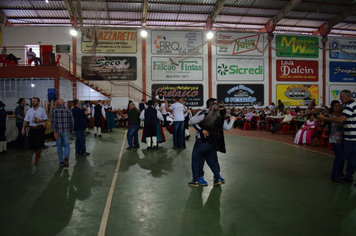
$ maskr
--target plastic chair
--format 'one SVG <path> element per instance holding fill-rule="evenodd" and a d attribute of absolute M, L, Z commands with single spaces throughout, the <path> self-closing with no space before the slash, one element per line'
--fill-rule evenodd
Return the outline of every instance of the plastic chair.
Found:
<path fill-rule="evenodd" d="M 291 122 L 286 122 L 282 127 L 282 132 L 283 134 L 288 132 L 289 133 L 290 133 L 291 127 Z"/>
<path fill-rule="evenodd" d="M 252 118 L 247 120 L 246 118 L 244 125 L 244 130 L 248 129 L 251 130 L 251 122 Z"/>
<path fill-rule="evenodd" d="M 320 146 L 322 146 L 323 140 L 324 138 L 328 138 L 329 137 L 326 133 L 327 130 L 328 132 L 328 129 L 324 130 L 323 131 L 323 132 L 321 136 L 319 138 Z"/>
<path fill-rule="evenodd" d="M 56 55 L 55 58 L 55 65 L 59 66 L 60 65 L 59 61 L 61 57 L 61 55 Z"/>

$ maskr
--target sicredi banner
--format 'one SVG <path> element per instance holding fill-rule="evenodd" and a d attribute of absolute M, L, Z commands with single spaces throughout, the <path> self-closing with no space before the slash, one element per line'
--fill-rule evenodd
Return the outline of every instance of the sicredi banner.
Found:
<path fill-rule="evenodd" d="M 343 90 L 347 90 L 351 91 L 353 100 L 354 99 L 356 99 L 356 85 L 347 85 L 337 84 L 333 85 L 330 85 L 329 88 L 329 106 L 333 100 L 339 100 L 340 102 L 340 92 Z"/>
<path fill-rule="evenodd" d="M 355 60 L 356 58 L 356 40 L 349 39 L 345 38 L 331 38 L 329 41 L 329 49 L 330 47 L 329 55 L 331 59 L 350 59 Z"/>
<path fill-rule="evenodd" d="M 276 65 L 277 81 L 318 81 L 318 61 L 311 61 L 291 60 L 277 60 Z"/>
<path fill-rule="evenodd" d="M 202 54 L 203 50 L 203 33 L 198 31 L 151 31 L 151 48 L 152 54 L 166 54 L 164 55 L 170 54 L 175 55 L 184 54 L 188 54 L 192 55 Z"/>
<path fill-rule="evenodd" d="M 264 59 L 238 59 L 218 58 L 216 66 L 216 77 L 218 81 L 234 81 L 238 80 L 245 81 L 264 81 Z"/>
<path fill-rule="evenodd" d="M 264 105 L 264 84 L 217 84 L 217 96 L 218 102 L 224 101 L 226 106 L 235 106 L 239 107 L 246 106 L 253 106 L 255 101 L 260 106 Z"/>
<path fill-rule="evenodd" d="M 196 106 L 201 107 L 199 106 L 204 106 L 203 85 L 201 84 L 184 84 L 186 85 L 178 84 L 152 84 L 152 98 L 154 99 L 162 91 L 163 95 L 168 102 L 170 104 L 174 103 L 173 98 L 176 96 L 187 99 L 187 105 L 192 107 Z"/>
<path fill-rule="evenodd" d="M 293 36 L 277 35 L 276 38 L 276 53 L 277 57 L 297 57 L 314 58 L 318 58 L 319 54 L 319 48 L 318 50 L 319 42 L 318 37 Z"/>
<path fill-rule="evenodd" d="M 329 64 L 329 72 L 330 82 L 356 82 L 356 63 L 348 62 L 341 62 L 331 61 Z"/>
<path fill-rule="evenodd" d="M 316 100 L 316 104 L 318 104 L 319 85 L 305 85 L 301 84 L 297 85 L 288 84 L 284 84 L 282 85 L 277 85 L 277 96 L 276 101 L 281 100 L 282 103 L 286 106 L 307 106 L 311 100 L 315 99 Z"/>
<path fill-rule="evenodd" d="M 83 53 L 136 53 L 137 48 L 136 47 L 137 43 L 136 30 L 121 29 L 105 28 L 99 28 L 95 30 L 92 28 L 85 28 L 82 35 L 82 45 L 81 43 Z"/>
<path fill-rule="evenodd" d="M 220 32 L 216 32 L 216 50 L 217 55 L 230 55 L 253 56 L 263 56 L 264 52 L 264 34 L 252 34 L 240 33 Z"/>
<path fill-rule="evenodd" d="M 151 57 L 151 71 L 152 77 L 151 77 L 153 81 L 203 81 L 203 58 L 198 58 L 200 57 L 195 58 L 189 57 L 190 58 L 174 61 L 176 60 L 168 57 Z"/>
<path fill-rule="evenodd" d="M 82 56 L 82 78 L 86 80 L 107 80 L 105 79 L 114 80 L 137 80 L 137 57 L 120 57 L 90 56 Z"/>

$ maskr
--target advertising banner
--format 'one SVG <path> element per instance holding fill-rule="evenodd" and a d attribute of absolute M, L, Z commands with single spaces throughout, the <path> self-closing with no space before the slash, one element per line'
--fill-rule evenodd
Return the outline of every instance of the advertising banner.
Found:
<path fill-rule="evenodd" d="M 218 102 L 224 101 L 226 106 L 238 107 L 242 107 L 246 106 L 249 107 L 253 106 L 255 101 L 260 106 L 264 105 L 264 84 L 217 84 L 217 96 Z"/>
<path fill-rule="evenodd" d="M 216 35 L 217 40 L 216 43 L 216 50 L 217 55 L 226 55 L 259 56 L 263 56 L 264 52 L 264 34 L 253 34 L 239 33 L 221 32 L 217 32 Z"/>
<path fill-rule="evenodd" d="M 328 53 L 331 59 L 348 59 L 355 60 L 356 58 L 356 40 L 339 38 L 331 38 L 329 42 L 329 48 L 332 50 Z"/>
<path fill-rule="evenodd" d="M 316 104 L 318 104 L 318 99 L 319 89 L 318 85 L 304 85 L 302 84 L 298 85 L 294 85 L 288 84 L 290 85 L 277 85 L 277 101 L 280 100 L 284 103 L 285 106 L 307 106 L 311 100 L 315 99 L 316 100 Z"/>
<path fill-rule="evenodd" d="M 105 79 L 114 80 L 137 80 L 137 57 L 109 57 L 99 56 L 95 57 L 89 56 L 82 56 L 82 78 L 86 80 L 107 80 Z"/>
<path fill-rule="evenodd" d="M 195 55 L 204 53 L 202 48 L 203 42 L 203 33 L 198 31 L 152 31 L 152 37 L 151 46 L 152 54 L 169 54 L 173 55 L 186 54 L 195 54 Z"/>
<path fill-rule="evenodd" d="M 165 57 L 151 57 L 151 72 L 152 77 L 151 77 L 153 81 L 203 81 L 203 58 L 189 58 L 181 60 L 177 62 L 173 61 L 171 58 Z"/>
<path fill-rule="evenodd" d="M 218 81 L 234 81 L 238 80 L 245 81 L 264 81 L 264 59 L 231 59 L 219 58 L 217 60 L 216 77 Z"/>
<path fill-rule="evenodd" d="M 162 91 L 163 95 L 170 105 L 174 103 L 173 98 L 176 96 L 183 98 L 183 97 L 187 99 L 187 105 L 193 107 L 197 106 L 198 107 L 204 106 L 205 102 L 204 101 L 204 97 L 203 95 L 204 93 L 202 84 L 184 84 L 186 85 L 178 84 L 152 84 L 152 97 L 154 98 Z"/>
<path fill-rule="evenodd" d="M 330 105 L 333 100 L 339 100 L 340 102 L 340 92 L 343 90 L 348 90 L 352 92 L 352 98 L 355 99 L 356 99 L 356 85 L 341 85 L 343 84 L 337 85 L 337 84 L 335 85 L 330 85 L 329 88 L 329 104 L 327 104 L 325 105 Z"/>
<path fill-rule="evenodd" d="M 339 62 L 331 61 L 329 64 L 330 74 L 329 72 L 330 82 L 356 82 L 356 63 L 346 62 Z"/>
<path fill-rule="evenodd" d="M 318 61 L 310 61 L 290 60 L 277 60 L 276 65 L 277 81 L 318 81 Z"/>
<path fill-rule="evenodd" d="M 95 32 L 93 28 L 88 28 L 83 31 L 82 37 L 82 52 L 85 53 L 136 53 L 137 47 L 136 49 L 137 43 L 136 30 L 121 29 L 105 28 L 100 28 L 95 30 Z"/>
<path fill-rule="evenodd" d="M 318 58 L 319 54 L 319 48 L 318 50 L 319 43 L 319 41 L 318 37 L 293 36 L 277 35 L 276 38 L 276 53 L 277 57 L 297 57 L 314 58 Z"/>

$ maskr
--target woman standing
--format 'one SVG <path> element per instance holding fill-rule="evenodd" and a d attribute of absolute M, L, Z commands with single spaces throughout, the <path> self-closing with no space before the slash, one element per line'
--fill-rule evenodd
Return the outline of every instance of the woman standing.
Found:
<path fill-rule="evenodd" d="M 7 106 L 0 101 L 0 153 L 6 153 L 7 151 L 6 134 L 5 136 L 6 131 L 6 127 L 7 115 L 5 110 L 5 106 Z"/>
<path fill-rule="evenodd" d="M 223 127 L 230 126 L 228 127 L 231 128 L 231 122 L 229 126 L 226 119 L 223 123 L 223 119 L 219 115 L 219 104 L 214 103 L 209 107 L 208 113 L 205 117 L 199 124 L 202 130 L 200 137 L 195 142 L 192 154 L 192 166 L 193 180 L 187 183 L 190 186 L 199 186 L 198 176 L 200 159 L 203 155 L 206 159 L 206 161 L 214 174 L 214 186 L 223 184 L 220 179 L 218 167 L 214 159 L 220 146 L 222 141 L 221 134 L 223 131 Z M 236 120 L 236 117 L 232 116 L 231 117 L 232 122 Z"/>
<path fill-rule="evenodd" d="M 343 169 L 344 169 L 343 138 L 343 127 L 342 123 L 340 123 L 330 122 L 330 128 L 329 141 L 331 146 L 332 146 L 335 156 L 335 157 L 332 170 L 331 180 L 333 181 L 337 181 L 344 176 Z M 331 104 L 330 113 L 330 117 L 339 117 L 341 114 L 341 105 L 339 101 L 338 100 L 334 100 Z"/>

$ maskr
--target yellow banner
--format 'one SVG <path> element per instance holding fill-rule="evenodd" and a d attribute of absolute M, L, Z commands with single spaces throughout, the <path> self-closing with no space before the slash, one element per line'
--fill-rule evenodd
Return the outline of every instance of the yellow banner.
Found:
<path fill-rule="evenodd" d="M 136 53 L 137 47 L 137 30 L 128 30 L 105 28 L 101 28 L 94 31 L 94 30 L 90 28 L 86 29 L 82 36 L 82 52 L 85 53 Z"/>
<path fill-rule="evenodd" d="M 308 106 L 309 102 L 314 99 L 316 100 L 316 104 L 318 104 L 318 98 L 319 86 L 317 85 L 294 85 L 288 84 L 290 85 L 277 85 L 277 101 L 281 100 L 284 105 L 287 106 Z"/>

